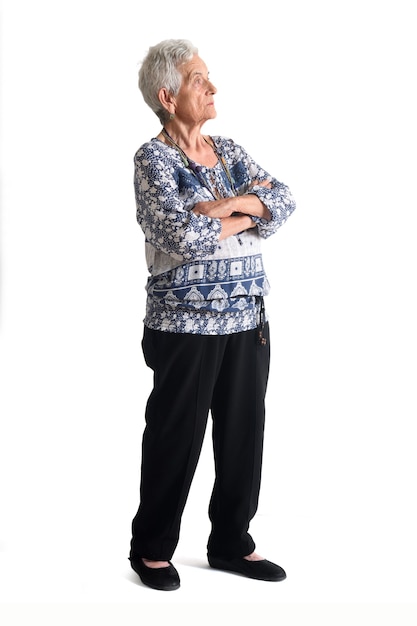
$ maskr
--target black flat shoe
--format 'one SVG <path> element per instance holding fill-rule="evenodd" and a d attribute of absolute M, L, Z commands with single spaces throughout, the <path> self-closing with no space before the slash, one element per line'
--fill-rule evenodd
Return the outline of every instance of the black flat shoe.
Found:
<path fill-rule="evenodd" d="M 286 574 L 283 568 L 265 559 L 258 561 L 250 561 L 244 558 L 237 558 L 229 560 L 218 557 L 207 556 L 209 563 L 212 568 L 237 573 L 243 576 L 254 579 L 268 581 L 281 581 L 286 578 Z"/>
<path fill-rule="evenodd" d="M 169 566 L 160 568 L 153 568 L 146 566 L 141 557 L 136 559 L 130 558 L 131 566 L 134 571 L 138 574 L 143 584 L 153 589 L 166 591 L 178 589 L 180 586 L 180 579 L 177 571 L 169 560 Z"/>

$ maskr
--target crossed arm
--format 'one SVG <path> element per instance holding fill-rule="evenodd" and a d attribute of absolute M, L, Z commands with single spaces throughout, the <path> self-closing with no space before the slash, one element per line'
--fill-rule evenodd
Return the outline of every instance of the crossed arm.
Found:
<path fill-rule="evenodd" d="M 256 227 L 256 223 L 252 220 L 251 216 L 260 217 L 268 221 L 272 218 L 269 210 L 259 199 L 255 194 L 246 194 L 245 195 L 232 197 L 213 201 L 205 201 L 197 203 L 192 211 L 197 215 L 204 215 L 208 217 L 220 219 L 222 227 L 219 240 L 221 240 L 249 229 Z M 254 181 L 250 187 L 257 185 L 269 188 L 273 186 L 267 181 Z"/>

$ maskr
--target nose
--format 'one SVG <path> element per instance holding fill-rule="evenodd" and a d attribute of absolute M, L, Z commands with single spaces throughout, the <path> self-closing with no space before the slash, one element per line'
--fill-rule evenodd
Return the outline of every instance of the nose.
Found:
<path fill-rule="evenodd" d="M 216 88 L 210 80 L 207 80 L 207 92 L 208 90 L 211 94 L 215 94 L 217 93 L 217 89 Z"/>

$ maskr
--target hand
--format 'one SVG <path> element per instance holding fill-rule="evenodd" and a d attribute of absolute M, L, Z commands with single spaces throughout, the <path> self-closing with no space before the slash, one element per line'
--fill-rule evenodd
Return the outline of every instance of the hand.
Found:
<path fill-rule="evenodd" d="M 205 201 L 199 202 L 193 207 L 192 211 L 197 215 L 202 215 L 213 218 L 217 218 L 221 219 L 224 218 L 229 217 L 236 211 L 235 197 L 234 197 L 211 201 Z"/>

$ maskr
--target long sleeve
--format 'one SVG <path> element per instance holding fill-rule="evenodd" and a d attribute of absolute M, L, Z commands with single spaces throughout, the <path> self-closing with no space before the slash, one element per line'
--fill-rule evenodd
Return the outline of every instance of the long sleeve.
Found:
<path fill-rule="evenodd" d="M 296 206 L 289 189 L 286 185 L 273 178 L 269 178 L 272 185 L 271 189 L 259 186 L 254 186 L 250 192 L 256 195 L 269 210 L 271 214 L 271 220 L 267 220 L 257 217 L 251 218 L 256 222 L 259 233 L 261 237 L 266 238 L 275 233 L 286 221 L 291 214 L 295 210 Z"/>
<path fill-rule="evenodd" d="M 138 222 L 144 232 L 147 242 L 157 250 L 179 261 L 191 261 L 212 254 L 216 248 L 221 230 L 220 220 L 203 216 L 197 216 L 191 211 L 192 207 L 188 201 L 195 193 L 195 189 L 187 189 L 183 183 L 186 172 L 180 181 L 181 172 L 168 151 L 150 142 L 139 149 L 135 156 L 135 192 Z"/>
<path fill-rule="evenodd" d="M 295 202 L 288 187 L 272 176 L 256 163 L 242 147 L 231 140 L 218 137 L 216 139 L 225 155 L 234 178 L 236 187 L 240 194 L 249 193 L 255 194 L 269 210 L 271 214 L 271 220 L 267 220 L 257 217 L 252 217 L 257 225 L 259 234 L 263 239 L 272 235 L 281 227 L 296 208 Z M 272 185 L 271 189 L 257 185 L 249 187 L 255 181 L 268 181 Z"/>

